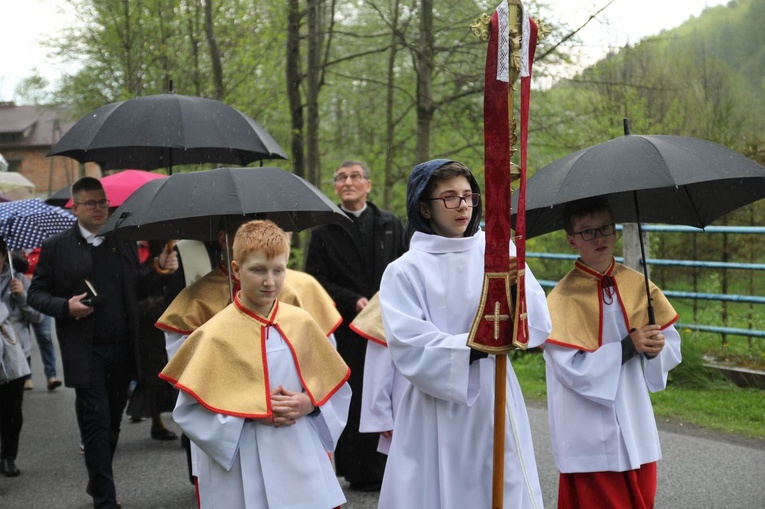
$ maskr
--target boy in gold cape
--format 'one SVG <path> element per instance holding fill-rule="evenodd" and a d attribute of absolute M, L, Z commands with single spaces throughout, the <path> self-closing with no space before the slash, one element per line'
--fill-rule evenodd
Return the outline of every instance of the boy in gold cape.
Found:
<path fill-rule="evenodd" d="M 612 211 L 605 198 L 590 198 L 567 204 L 562 215 L 569 245 L 580 254 L 574 267 L 547 296 L 553 327 L 544 349 L 551 437 L 556 466 L 560 473 L 558 499 L 558 509 L 573 509 L 597 507 L 644 509 L 653 508 L 657 483 L 656 464 L 661 457 L 658 433 L 649 394 L 666 388 L 668 372 L 681 362 L 680 337 L 673 324 L 677 319 L 677 314 L 661 290 L 648 281 L 657 324 L 650 324 L 644 275 L 614 261 L 613 253 L 617 235 Z"/>
<path fill-rule="evenodd" d="M 279 302 L 278 296 L 284 282 L 289 246 L 286 234 L 270 221 L 252 221 L 239 228 L 234 241 L 233 273 L 242 284 L 234 302 L 190 335 L 160 375 L 181 391 L 173 415 L 177 424 L 206 455 L 200 459 L 198 482 L 200 507 L 253 508 L 305 507 L 328 508 L 339 506 L 345 499 L 327 454 L 333 450 L 346 422 L 350 397 L 349 370 L 317 324 L 305 310 Z"/>

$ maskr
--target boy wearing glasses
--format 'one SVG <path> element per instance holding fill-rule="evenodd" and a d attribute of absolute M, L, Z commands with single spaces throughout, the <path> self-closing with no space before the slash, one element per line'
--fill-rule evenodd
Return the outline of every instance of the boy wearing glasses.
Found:
<path fill-rule="evenodd" d="M 559 509 L 601 507 L 650 508 L 654 506 L 657 477 L 656 463 L 661 457 L 657 429 L 649 395 L 666 387 L 668 372 L 681 362 L 680 337 L 673 325 L 678 316 L 666 297 L 653 283 L 649 284 L 657 324 L 649 324 L 645 280 L 642 274 L 614 261 L 613 253 L 617 235 L 612 212 L 605 198 L 591 198 L 569 203 L 563 210 L 563 221 L 569 245 L 580 254 L 575 266 L 557 285 L 547 298 L 554 328 L 544 347 L 551 437 L 556 466 L 560 473 L 558 503 Z"/>
<path fill-rule="evenodd" d="M 408 252 L 389 265 L 382 279 L 380 297 L 384 329 L 390 355 L 396 368 L 411 385 L 404 390 L 397 411 L 379 504 L 380 509 L 414 509 L 429 508 L 454 509 L 491 507 L 492 489 L 493 413 L 495 387 L 493 358 L 467 347 L 468 333 L 479 305 L 484 271 L 485 236 L 479 227 L 481 216 L 480 186 L 466 166 L 456 161 L 438 159 L 417 165 L 410 175 L 407 194 L 407 209 L 410 228 L 414 231 Z M 527 508 L 543 506 L 529 423 L 522 393 L 512 367 L 508 366 L 505 440 L 504 507 Z M 531 348 L 542 344 L 548 336 L 551 326 L 543 290 L 527 267 L 526 286 Z"/>

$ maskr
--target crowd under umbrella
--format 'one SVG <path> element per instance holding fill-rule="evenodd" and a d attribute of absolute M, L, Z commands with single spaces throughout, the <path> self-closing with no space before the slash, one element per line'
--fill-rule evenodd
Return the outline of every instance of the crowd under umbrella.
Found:
<path fill-rule="evenodd" d="M 615 221 L 621 223 L 637 223 L 647 290 L 648 282 L 641 222 L 677 224 L 703 228 L 727 213 L 765 197 L 765 167 L 724 146 L 699 138 L 665 135 L 631 135 L 625 119 L 625 135 L 578 151 L 555 161 L 539 170 L 526 183 L 526 233 L 528 238 L 563 229 L 562 212 L 567 203 L 585 198 L 605 197 L 613 211 Z M 513 209 L 517 210 L 517 196 L 513 195 Z M 649 317 L 653 316 L 649 295 L 648 303 Z"/>
<path fill-rule="evenodd" d="M 137 168 L 148 170 L 167 167 L 170 174 L 174 165 L 207 163 L 244 165 L 266 159 L 287 159 L 285 153 L 271 135 L 257 122 L 240 111 L 222 102 L 205 98 L 166 93 L 107 104 L 87 114 L 69 129 L 53 147 L 47 156 L 66 156 L 83 163 L 96 162 L 103 170 Z"/>
<path fill-rule="evenodd" d="M 59 207 L 48 205 L 38 198 L 14 201 L 0 203 L 0 236 L 5 240 L 8 249 L 9 265 L 13 271 L 10 258 L 12 250 L 27 249 L 40 247 L 46 238 L 71 228 L 77 219 L 72 213 Z"/>

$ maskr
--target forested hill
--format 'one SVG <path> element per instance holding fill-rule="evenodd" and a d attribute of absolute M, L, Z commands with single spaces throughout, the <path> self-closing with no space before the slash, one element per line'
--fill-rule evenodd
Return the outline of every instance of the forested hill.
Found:
<path fill-rule="evenodd" d="M 692 44 L 698 47 L 702 40 L 709 55 L 726 63 L 730 66 L 731 71 L 747 81 L 754 91 L 765 92 L 765 16 L 765 0 L 732 0 L 726 5 L 707 9 L 698 17 L 689 20 L 679 27 L 668 32 L 670 49 L 679 44 Z"/>
<path fill-rule="evenodd" d="M 765 164 L 765 48 L 765 0 L 736 0 L 725 5 L 706 9 L 700 16 L 688 20 L 680 26 L 619 49 L 570 80 L 562 81 L 544 93 L 543 99 L 536 99 L 538 140 L 548 143 L 547 147 L 538 146 L 539 162 L 545 163 L 583 146 L 600 142 L 622 134 L 621 117 L 629 117 L 634 134 L 671 134 L 692 136 L 718 142 Z"/>

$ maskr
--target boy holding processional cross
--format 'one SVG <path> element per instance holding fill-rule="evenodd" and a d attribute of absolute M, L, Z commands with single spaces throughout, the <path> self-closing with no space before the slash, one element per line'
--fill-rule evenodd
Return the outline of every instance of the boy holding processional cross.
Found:
<path fill-rule="evenodd" d="M 380 295 L 385 336 L 395 368 L 412 384 L 405 389 L 398 406 L 379 504 L 381 509 L 455 509 L 491 507 L 495 358 L 467 347 L 468 334 L 480 303 L 484 270 L 485 235 L 480 229 L 481 205 L 480 186 L 466 166 L 456 161 L 438 159 L 417 165 L 410 175 L 407 193 L 407 209 L 410 228 L 414 230 L 409 251 L 388 266 L 382 279 Z M 510 367 L 505 380 L 507 391 L 503 487 L 505 507 L 526 508 L 543 506 L 528 417 L 517 378 Z M 547 338 L 551 327 L 543 290 L 526 266 L 526 287 L 530 335 L 529 347 L 539 346 Z"/>

